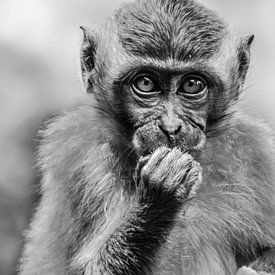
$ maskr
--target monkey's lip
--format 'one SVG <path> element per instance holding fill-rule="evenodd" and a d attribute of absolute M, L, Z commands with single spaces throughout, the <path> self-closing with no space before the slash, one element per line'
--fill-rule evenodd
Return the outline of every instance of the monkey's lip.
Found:
<path fill-rule="evenodd" d="M 184 153 L 188 153 L 194 157 L 198 155 L 198 154 L 204 146 L 206 139 L 205 134 L 199 133 L 190 137 L 188 132 L 184 133 L 178 137 L 170 135 L 169 136 L 161 135 L 159 131 L 152 132 L 151 128 L 147 129 L 145 128 L 143 129 L 139 128 L 134 135 L 132 143 L 136 152 L 138 157 L 150 155 L 158 148 L 163 146 L 171 149 L 176 148 L 180 150 Z"/>
<path fill-rule="evenodd" d="M 191 155 L 191 156 L 195 158 L 199 153 L 200 152 L 196 147 L 192 148 L 186 148 L 188 147 L 181 145 L 182 146 L 175 145 L 177 144 L 173 144 L 169 143 L 171 144 L 163 144 L 157 147 L 151 148 L 147 148 L 142 152 L 141 157 L 141 158 L 145 158 L 152 154 L 154 151 L 160 147 L 164 146 L 170 148 L 170 149 L 177 148 L 181 150 L 183 154 L 184 153 L 187 153 Z"/>

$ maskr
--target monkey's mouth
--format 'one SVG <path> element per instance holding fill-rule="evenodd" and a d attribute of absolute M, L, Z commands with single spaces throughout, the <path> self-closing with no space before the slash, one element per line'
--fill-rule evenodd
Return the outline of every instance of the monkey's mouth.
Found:
<path fill-rule="evenodd" d="M 161 132 L 158 127 L 156 127 L 150 123 L 139 128 L 138 128 L 134 134 L 132 142 L 134 148 L 136 152 L 139 157 L 148 155 L 155 151 L 158 147 L 165 146 L 171 148 L 177 147 L 183 152 L 187 152 L 194 156 L 202 149 L 205 143 L 206 139 L 205 133 L 200 129 L 192 126 L 192 125 L 183 130 L 178 136 L 169 137 Z"/>

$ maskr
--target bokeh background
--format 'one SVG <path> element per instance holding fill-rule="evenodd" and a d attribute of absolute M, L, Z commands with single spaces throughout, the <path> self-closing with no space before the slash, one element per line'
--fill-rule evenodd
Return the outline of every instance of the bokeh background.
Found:
<path fill-rule="evenodd" d="M 124 1 L 118 0 L 0 0 L 0 275 L 7 275 L 16 274 L 16 267 L 23 243 L 23 232 L 27 227 L 34 208 L 39 198 L 35 191 L 39 185 L 39 176 L 34 167 L 34 154 L 37 143 L 37 131 L 43 121 L 54 113 L 64 110 L 73 104 L 85 94 L 80 81 L 79 64 L 79 51 L 81 38 L 80 25 L 91 26 L 102 23 L 108 15 Z M 256 37 L 253 49 L 253 59 L 251 68 L 248 78 L 244 97 L 245 109 L 256 117 L 264 118 L 275 130 L 275 81 L 275 0 L 201 0 L 207 5 L 217 10 L 226 20 L 229 24 L 243 33 L 254 33 Z"/>

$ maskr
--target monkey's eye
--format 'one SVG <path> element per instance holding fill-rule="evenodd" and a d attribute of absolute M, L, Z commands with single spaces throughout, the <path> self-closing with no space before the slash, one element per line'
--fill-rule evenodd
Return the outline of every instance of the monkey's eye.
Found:
<path fill-rule="evenodd" d="M 148 77 L 144 76 L 139 78 L 134 82 L 135 87 L 141 91 L 144 92 L 150 92 L 154 90 L 155 86 L 154 82 Z"/>
<path fill-rule="evenodd" d="M 185 78 L 182 83 L 179 90 L 183 95 L 184 96 L 189 99 L 194 99 L 199 98 L 205 95 L 207 91 L 207 86 L 205 80 L 200 77 L 196 76 L 189 76 Z"/>
<path fill-rule="evenodd" d="M 159 93 L 159 87 L 154 79 L 150 76 L 144 75 L 139 76 L 135 77 L 131 84 L 131 88 L 136 95 L 141 96 L 147 97 L 145 96 L 151 96 L 156 94 Z"/>

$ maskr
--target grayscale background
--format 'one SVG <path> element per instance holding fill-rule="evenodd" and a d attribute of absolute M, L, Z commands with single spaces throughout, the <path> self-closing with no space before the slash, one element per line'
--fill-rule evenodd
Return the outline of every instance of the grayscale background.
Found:
<path fill-rule="evenodd" d="M 69 107 L 85 94 L 81 85 L 78 58 L 81 38 L 80 25 L 91 26 L 102 23 L 108 15 L 124 1 L 118 0 L 0 0 L 0 275 L 7 275 L 16 274 L 15 270 L 22 247 L 24 230 L 28 227 L 28 223 L 39 198 L 34 192 L 39 185 L 39 175 L 34 168 L 34 154 L 37 143 L 37 131 L 42 121 L 53 114 Z M 253 48 L 252 65 L 248 78 L 244 97 L 245 109 L 256 117 L 260 117 L 266 121 L 275 129 L 275 19 L 275 0 L 201 0 L 205 4 L 219 12 L 231 26 L 245 34 L 254 33 L 256 38 Z"/>

